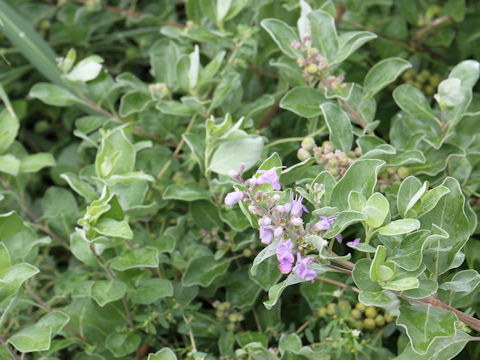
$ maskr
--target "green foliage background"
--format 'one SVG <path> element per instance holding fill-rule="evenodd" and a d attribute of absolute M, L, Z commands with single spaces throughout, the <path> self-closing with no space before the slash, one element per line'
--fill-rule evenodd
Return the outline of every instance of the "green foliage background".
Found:
<path fill-rule="evenodd" d="M 325 92 L 296 62 L 303 54 L 290 43 L 298 38 L 297 21 L 302 14 L 298 0 L 18 1 L 0 0 L 0 193 L 0 359 L 234 359 L 422 359 L 479 358 L 475 323 L 460 324 L 453 312 L 402 300 L 397 321 L 353 336 L 352 309 L 358 301 L 354 286 L 359 288 L 361 303 L 383 307 L 392 303 L 388 289 L 422 300 L 435 294 L 445 303 L 475 317 L 478 308 L 480 245 L 476 239 L 480 184 L 480 168 L 478 63 L 466 59 L 480 60 L 479 1 L 458 0 L 391 0 L 307 1 L 315 12 L 310 16 L 313 45 L 323 53 L 335 75 L 344 74 L 347 88 Z M 354 250 L 332 241 L 333 250 L 354 264 L 349 273 L 325 272 L 323 281 L 295 283 L 289 276 L 283 283 L 274 258 L 264 261 L 256 216 L 245 207 L 225 207 L 223 199 L 233 186 L 229 173 L 245 163 L 247 176 L 252 176 L 258 167 L 288 166 L 279 177 L 287 200 L 293 187 L 304 196 L 311 211 L 320 208 L 312 196 L 315 181 L 324 184 L 329 201 L 321 200 L 339 216 L 333 228 L 322 235 L 329 240 L 342 231 L 346 240 L 372 238 L 371 246 Z M 313 139 L 318 145 L 327 140 L 354 161 L 346 175 L 330 170 L 328 164 L 298 151 Z M 377 282 L 379 274 L 395 262 L 400 278 L 415 279 L 417 286 Z M 451 76 L 462 86 L 436 89 L 440 81 Z M 329 303 L 339 303 L 333 312 L 323 314 Z M 445 104 L 437 106 L 433 94 L 438 93 Z M 422 330 L 429 321 L 441 329 Z M 427 236 L 438 245 L 425 246 Z"/>

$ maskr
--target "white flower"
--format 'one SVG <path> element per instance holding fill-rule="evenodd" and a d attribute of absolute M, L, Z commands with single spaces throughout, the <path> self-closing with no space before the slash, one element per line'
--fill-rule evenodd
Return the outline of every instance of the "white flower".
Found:
<path fill-rule="evenodd" d="M 355 330 L 352 330 L 352 334 L 354 337 L 358 337 L 361 333 L 361 331 L 357 329 L 353 329 Z"/>
<path fill-rule="evenodd" d="M 339 297 L 342 295 L 342 291 L 337 289 L 337 291 L 336 289 L 333 293 L 333 296 L 338 298 Z"/>

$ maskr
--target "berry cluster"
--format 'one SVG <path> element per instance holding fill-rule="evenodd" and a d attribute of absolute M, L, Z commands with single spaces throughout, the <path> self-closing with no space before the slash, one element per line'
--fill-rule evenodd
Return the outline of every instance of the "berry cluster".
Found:
<path fill-rule="evenodd" d="M 235 328 L 240 322 L 244 320 L 244 315 L 241 313 L 233 310 L 229 302 L 221 302 L 217 300 L 212 304 L 216 311 L 215 312 L 216 317 L 219 321 L 228 320 L 228 324 L 226 326 L 227 330 L 231 331 L 235 329 Z"/>
<path fill-rule="evenodd" d="M 323 142 L 322 146 L 318 147 L 312 137 L 307 137 L 302 141 L 300 150 L 296 153 L 299 160 L 303 161 L 313 156 L 318 164 L 323 165 L 326 170 L 330 172 L 334 176 L 343 176 L 348 168 L 353 162 L 357 155 L 361 155 L 359 147 L 353 152 L 351 151 L 347 154 L 334 148 L 332 144 L 328 141 Z"/>
<path fill-rule="evenodd" d="M 335 77 L 330 71 L 330 69 L 326 59 L 320 54 L 317 48 L 309 46 L 310 36 L 305 36 L 301 43 L 294 41 L 291 44 L 292 47 L 301 51 L 304 56 L 297 59 L 297 63 L 302 69 L 302 75 L 310 86 L 335 90 L 346 87 L 347 85 L 344 81 L 343 73 Z"/>
<path fill-rule="evenodd" d="M 424 92 L 428 96 L 435 94 L 435 90 L 441 82 L 441 78 L 440 74 L 436 73 L 432 74 L 429 70 L 423 70 L 417 75 L 414 70 L 410 69 L 402 75 L 402 78 L 406 83 L 411 85 Z"/>

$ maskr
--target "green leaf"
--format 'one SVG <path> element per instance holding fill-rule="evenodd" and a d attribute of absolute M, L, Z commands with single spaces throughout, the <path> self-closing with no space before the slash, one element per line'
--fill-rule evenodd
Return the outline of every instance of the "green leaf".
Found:
<path fill-rule="evenodd" d="M 14 211 L 12 211 L 4 214 L 0 214 L 0 238 L 5 238 L 10 237 L 21 231 L 24 227 L 22 218 Z"/>
<path fill-rule="evenodd" d="M 414 211 L 419 218 L 434 208 L 443 196 L 444 196 L 451 191 L 443 186 L 439 186 L 435 188 L 428 191 L 420 197 L 420 202 L 418 202 L 413 206 L 412 211 Z"/>
<path fill-rule="evenodd" d="M 221 175 L 228 175 L 230 170 L 238 170 L 241 163 L 244 163 L 246 170 L 250 169 L 261 157 L 263 146 L 263 139 L 260 137 L 246 137 L 239 139 L 234 139 L 223 141 L 213 154 L 209 165 L 209 169 Z"/>
<path fill-rule="evenodd" d="M 423 193 L 421 190 L 422 188 L 422 183 L 417 178 L 413 176 L 409 176 L 402 181 L 399 188 L 397 198 L 397 207 L 398 211 L 402 217 L 406 217 L 407 212 L 423 194 L 426 190 L 425 184 L 429 185 L 425 181 Z M 416 200 L 414 201 L 411 200 L 416 198 Z M 416 197 L 415 194 L 419 194 Z"/>
<path fill-rule="evenodd" d="M 412 85 L 405 84 L 397 87 L 393 92 L 393 97 L 398 106 L 404 111 L 414 117 L 421 120 L 436 119 L 428 102 L 423 93 Z"/>
<path fill-rule="evenodd" d="M 386 258 L 386 250 L 385 246 L 381 245 L 379 246 L 378 246 L 373 260 L 371 264 L 369 272 L 370 278 L 373 281 L 379 281 L 379 274 L 378 276 L 379 269 L 381 265 L 384 265 Z"/>
<path fill-rule="evenodd" d="M 10 256 L 8 250 L 4 244 L 0 242 L 0 279 L 2 279 L 7 272 L 9 268 L 11 263 L 10 260 Z"/>
<path fill-rule="evenodd" d="M 180 185 L 172 184 L 167 187 L 163 195 L 163 199 L 168 200 L 178 200 L 187 201 L 206 200 L 210 200 L 210 194 L 207 189 L 206 189 L 197 183 L 189 183 Z"/>
<path fill-rule="evenodd" d="M 304 86 L 303 86 L 295 87 L 288 92 L 282 99 L 280 103 L 280 107 L 290 111 L 304 118 L 311 118 L 323 114 L 319 106 L 328 101 L 324 96 L 322 90 Z"/>
<path fill-rule="evenodd" d="M 116 280 L 98 280 L 93 283 L 91 290 L 91 294 L 92 298 L 96 301 L 98 305 L 102 307 L 111 302 L 121 299 L 126 293 L 127 287 L 123 282 Z"/>
<path fill-rule="evenodd" d="M 54 106 L 64 107 L 82 103 L 82 100 L 76 96 L 68 90 L 60 86 L 52 84 L 44 83 L 36 83 L 32 88 L 29 93 L 29 97 L 38 99 L 46 104 Z"/>
<path fill-rule="evenodd" d="M 395 81 L 401 73 L 413 66 L 407 61 L 400 58 L 389 58 L 380 61 L 369 70 L 364 81 L 364 98 L 367 99 L 373 96 L 387 85 Z"/>
<path fill-rule="evenodd" d="M 112 175 L 116 174 L 120 175 L 132 172 L 134 168 L 136 152 L 134 147 L 128 138 L 127 138 L 123 127 L 118 127 L 107 132 L 102 138 L 101 144 L 96 156 L 95 163 L 96 175 L 102 178 L 107 178 Z"/>
<path fill-rule="evenodd" d="M 134 90 L 124 94 L 121 98 L 120 102 L 119 115 L 122 117 L 126 117 L 136 113 L 139 113 L 145 110 L 152 100 L 150 95 L 140 90 Z"/>
<path fill-rule="evenodd" d="M 282 275 L 278 268 L 278 260 L 274 257 L 270 257 L 259 264 L 255 275 L 250 274 L 251 280 L 259 285 L 263 290 L 267 291 L 274 285 L 279 281 Z"/>
<path fill-rule="evenodd" d="M 449 360 L 455 358 L 462 350 L 471 339 L 471 336 L 459 330 L 456 330 L 455 336 L 446 338 L 436 338 L 430 345 L 427 352 L 424 354 L 420 354 L 413 349 L 409 343 L 405 349 L 400 355 L 395 358 L 395 360 Z"/>
<path fill-rule="evenodd" d="M 364 291 L 373 292 L 377 292 L 382 291 L 382 289 L 377 282 L 370 279 L 370 271 L 372 260 L 366 259 L 362 259 L 357 261 L 353 270 L 352 275 L 355 283 L 358 288 Z"/>
<path fill-rule="evenodd" d="M 339 36 L 339 48 L 337 53 L 333 61 L 333 64 L 339 63 L 345 60 L 353 53 L 364 44 L 369 41 L 378 37 L 373 32 L 365 31 L 350 31 L 344 33 Z"/>
<path fill-rule="evenodd" d="M 222 79 L 215 89 L 212 99 L 211 108 L 214 109 L 220 106 L 225 100 L 235 87 L 241 87 L 240 78 L 239 74 L 234 72 L 230 72 L 225 76 Z"/>
<path fill-rule="evenodd" d="M 140 344 L 141 340 L 140 335 L 131 332 L 121 333 L 112 332 L 107 336 L 105 346 L 113 353 L 115 357 L 122 357 L 127 355 L 137 350 Z"/>
<path fill-rule="evenodd" d="M 455 255 L 461 250 L 467 241 L 470 235 L 470 229 L 469 222 L 464 209 L 465 200 L 459 184 L 457 180 L 448 176 L 441 185 L 451 190 L 439 200 L 435 207 L 420 218 L 420 221 L 423 228 L 431 228 L 435 225 L 446 231 L 450 237 L 438 240 L 438 248 L 447 248 L 450 250 L 429 255 L 429 260 L 425 263 L 435 264 L 433 257 L 438 257 L 438 274 L 441 274 L 449 269 L 455 259 Z M 430 271 L 435 271 L 434 269 L 429 267 Z"/>
<path fill-rule="evenodd" d="M 367 306 L 372 306 L 383 307 L 387 306 L 393 302 L 395 300 L 390 297 L 384 292 L 382 291 L 377 292 L 367 291 L 362 291 L 358 296 L 358 301 Z"/>
<path fill-rule="evenodd" d="M 7 109 L 3 109 L 0 113 L 0 154 L 4 153 L 8 149 L 15 139 L 18 133 L 19 126 L 19 122 L 17 118 L 10 113 Z"/>
<path fill-rule="evenodd" d="M 25 353 L 39 351 L 45 351 L 49 349 L 51 341 L 52 333 L 52 329 L 48 327 L 36 327 L 32 326 L 23 330 L 9 338 L 8 341 L 19 351 Z"/>
<path fill-rule="evenodd" d="M 208 201 L 200 200 L 198 201 L 190 202 L 189 210 L 192 217 L 197 225 L 200 229 L 204 229 L 208 231 L 212 230 L 214 228 L 222 228 L 222 222 L 220 219 L 218 211 L 218 207 Z M 238 216 L 245 220 L 243 216 Z"/>
<path fill-rule="evenodd" d="M 159 264 L 158 255 L 157 249 L 150 247 L 144 247 L 123 254 L 116 257 L 111 261 L 111 267 L 116 270 L 123 271 L 135 268 L 157 268 Z"/>
<path fill-rule="evenodd" d="M 69 173 L 64 173 L 59 176 L 65 180 L 72 189 L 78 194 L 84 198 L 89 202 L 90 202 L 98 198 L 98 196 L 94 189 L 87 183 L 81 180 L 80 176 L 74 173 L 68 172 Z"/>
<path fill-rule="evenodd" d="M 378 169 L 386 163 L 384 161 L 371 159 L 359 159 L 350 166 L 343 177 L 334 187 L 330 199 L 330 206 L 336 207 L 341 210 L 348 209 L 348 197 L 351 191 L 356 191 L 362 194 L 365 198 L 369 198 L 372 194 L 377 180 Z"/>
<path fill-rule="evenodd" d="M 92 80 L 96 78 L 100 74 L 102 67 L 103 60 L 100 56 L 96 55 L 91 55 L 86 58 L 79 61 L 71 71 L 64 77 L 71 81 L 87 82 Z"/>
<path fill-rule="evenodd" d="M 182 278 L 182 284 L 185 286 L 199 285 L 205 287 L 209 286 L 213 281 L 217 277 L 224 274 L 228 269 L 231 259 L 225 259 L 218 261 L 216 261 L 213 255 L 209 255 L 197 257 L 192 259 L 187 266 Z"/>
<path fill-rule="evenodd" d="M 420 299 L 428 297 L 432 295 L 437 292 L 438 286 L 438 285 L 436 281 L 428 279 L 421 279 L 420 281 L 419 279 L 419 284 L 418 288 L 407 290 L 406 289 L 403 293 L 404 295 L 410 298 L 416 299 Z"/>
<path fill-rule="evenodd" d="M 165 348 L 166 347 L 163 348 L 154 354 L 152 353 L 148 355 L 148 360 L 177 360 L 177 358 L 175 354 L 170 348 Z"/>
<path fill-rule="evenodd" d="M 276 240 L 264 248 L 258 253 L 253 262 L 252 266 L 250 270 L 252 276 L 255 277 L 257 273 L 257 269 L 260 264 L 267 259 L 272 256 L 276 254 L 276 248 L 280 240 Z"/>
<path fill-rule="evenodd" d="M 269 300 L 264 301 L 264 305 L 267 309 L 271 309 L 278 301 L 281 294 L 282 294 L 286 287 L 305 281 L 300 278 L 294 273 L 290 273 L 287 278 L 283 281 L 273 286 L 269 289 L 268 294 Z"/>
<path fill-rule="evenodd" d="M 422 263 L 423 251 L 425 245 L 428 238 L 429 238 L 430 232 L 425 230 L 420 230 L 408 235 L 401 241 L 397 249 L 396 247 L 395 254 L 389 259 L 404 269 L 408 271 L 413 271 L 419 267 Z"/>
<path fill-rule="evenodd" d="M 226 300 L 239 309 L 247 309 L 251 307 L 255 302 L 261 290 L 261 288 L 255 282 L 251 281 L 249 274 L 248 265 L 246 265 L 237 270 L 230 274 L 228 286 L 226 288 Z"/>
<path fill-rule="evenodd" d="M 356 191 L 351 191 L 349 195 L 348 200 L 349 207 L 350 209 L 358 212 L 362 212 L 366 204 L 366 198 L 360 193 Z"/>
<path fill-rule="evenodd" d="M 440 289 L 453 292 L 465 292 L 469 293 L 473 292 L 475 288 L 479 285 L 480 281 L 480 276 L 476 270 L 463 270 L 458 272 L 454 275 L 450 281 L 445 282 L 440 285 Z"/>
<path fill-rule="evenodd" d="M 308 14 L 307 16 L 310 22 L 312 37 L 312 45 L 317 48 L 326 59 L 328 63 L 332 63 L 337 53 L 339 43 L 335 25 L 335 19 L 329 14 L 321 10 L 317 10 Z"/>
<path fill-rule="evenodd" d="M 195 114 L 195 110 L 178 101 L 164 101 L 157 103 L 155 107 L 160 111 L 165 114 L 179 116 L 191 116 Z"/>
<path fill-rule="evenodd" d="M 382 225 L 386 218 L 389 213 L 389 203 L 387 199 L 380 193 L 374 193 L 367 201 L 364 208 L 363 208 L 362 212 L 366 217 L 365 221 L 367 225 L 375 229 Z"/>
<path fill-rule="evenodd" d="M 302 347 L 302 342 L 300 338 L 297 334 L 293 333 L 289 334 L 283 334 L 280 338 L 278 348 L 280 352 L 281 355 L 283 355 L 288 351 L 295 353 L 299 351 Z"/>
<path fill-rule="evenodd" d="M 406 277 L 401 279 L 388 282 L 387 283 L 382 285 L 383 288 L 389 290 L 398 291 L 402 291 L 419 288 L 420 284 L 418 279 L 414 277 Z"/>
<path fill-rule="evenodd" d="M 14 176 L 18 175 L 18 173 L 20 169 L 20 163 L 22 162 L 12 155 L 8 154 L 5 155 L 0 155 L 0 172 L 3 172 Z"/>
<path fill-rule="evenodd" d="M 22 159 L 20 165 L 20 172 L 25 173 L 31 173 L 36 172 L 42 169 L 42 168 L 55 166 L 56 164 L 55 160 L 52 154 L 48 153 L 38 153 L 33 155 L 29 155 Z"/>
<path fill-rule="evenodd" d="M 353 224 L 364 220 L 367 218 L 363 214 L 355 211 L 345 210 L 347 211 L 340 212 L 337 216 L 333 225 L 324 233 L 323 237 L 327 238 L 332 238 L 341 233 L 344 229 Z"/>
<path fill-rule="evenodd" d="M 474 86 L 479 78 L 480 74 L 480 62 L 473 60 L 465 60 L 460 63 L 453 68 L 449 75 L 449 78 L 456 78 L 461 80 L 462 87 L 470 89 Z"/>
<path fill-rule="evenodd" d="M 47 314 L 40 319 L 34 326 L 40 328 L 49 327 L 51 330 L 51 334 L 53 338 L 63 329 L 65 325 L 69 322 L 70 318 L 66 313 L 59 311 L 54 311 Z"/>
<path fill-rule="evenodd" d="M 302 56 L 301 52 L 291 46 L 292 42 L 295 41 L 300 42 L 297 33 L 289 26 L 281 20 L 277 19 L 265 19 L 261 21 L 261 25 L 269 34 L 284 54 L 293 59 L 296 59 Z"/>
<path fill-rule="evenodd" d="M 454 313 L 429 305 L 408 304 L 400 306 L 400 314 L 397 320 L 397 325 L 404 327 L 411 342 L 412 348 L 415 352 L 421 355 L 425 355 L 429 350 L 430 345 L 438 338 L 452 338 L 456 335 L 455 324 L 458 319 Z"/>
<path fill-rule="evenodd" d="M 116 237 L 131 240 L 133 237 L 133 233 L 129 225 L 127 220 L 122 220 L 118 221 L 110 218 L 103 218 L 97 221 L 93 227 L 94 230 L 100 234 L 109 237 Z"/>
<path fill-rule="evenodd" d="M 329 103 L 323 103 L 320 107 L 324 117 L 330 133 L 330 141 L 333 143 L 334 147 L 344 152 L 348 152 L 351 148 L 353 141 L 353 131 L 352 126 L 350 120 L 348 116 L 337 104 Z"/>
<path fill-rule="evenodd" d="M 152 278 L 147 279 L 142 279 L 136 290 L 129 294 L 130 301 L 135 304 L 143 304 L 145 305 L 153 303 L 160 298 L 173 296 L 173 286 L 171 281 L 166 279 Z"/>
<path fill-rule="evenodd" d="M 377 230 L 379 234 L 384 235 L 399 235 L 408 233 L 416 230 L 420 228 L 420 222 L 415 219 L 399 219 L 401 220 L 396 220 L 382 227 Z"/>

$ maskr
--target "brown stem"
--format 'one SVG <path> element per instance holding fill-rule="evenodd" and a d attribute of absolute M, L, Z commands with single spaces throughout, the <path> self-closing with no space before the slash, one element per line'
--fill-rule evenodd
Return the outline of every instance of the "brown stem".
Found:
<path fill-rule="evenodd" d="M 346 101 L 342 99 L 339 99 L 340 102 L 347 111 L 352 118 L 363 128 L 361 129 L 365 129 L 366 125 L 363 121 L 358 113 L 354 111 Z"/>
<path fill-rule="evenodd" d="M 33 298 L 40 308 L 41 308 L 45 311 L 50 313 L 54 311 L 49 305 L 40 298 L 37 294 L 32 291 L 28 284 L 29 283 L 25 283 L 25 288 L 27 293 Z M 67 330 L 80 340 L 88 344 L 88 341 L 81 335 L 68 324 L 66 324 L 65 327 Z"/>
<path fill-rule="evenodd" d="M 19 360 L 19 359 L 16 353 L 9 345 L 5 339 L 0 335 L 0 343 L 4 345 L 7 350 L 15 360 Z"/>
<path fill-rule="evenodd" d="M 93 244 L 90 244 L 90 249 L 92 253 L 101 267 L 105 270 L 112 280 L 118 281 L 118 279 L 115 274 L 111 271 L 103 260 L 97 253 L 95 249 Z M 133 320 L 128 304 L 127 300 L 125 296 L 122 296 L 122 301 L 130 328 L 132 331 L 136 331 L 133 321 Z"/>
<path fill-rule="evenodd" d="M 338 24 L 341 20 L 343 15 L 346 11 L 346 9 L 343 3 L 344 2 L 341 2 L 338 7 L 335 16 L 335 24 Z"/>
<path fill-rule="evenodd" d="M 273 117 L 278 109 L 279 108 L 280 100 L 276 102 L 273 105 L 265 115 L 257 127 L 259 130 L 269 125 L 270 122 Z"/>
<path fill-rule="evenodd" d="M 317 278 L 316 279 L 341 287 L 346 290 L 349 286 L 349 285 L 333 280 L 322 276 L 317 276 Z M 350 286 L 351 287 L 354 292 L 359 293 L 362 291 L 358 289 L 358 288 L 354 286 Z"/>
<path fill-rule="evenodd" d="M 18 202 L 20 206 L 25 213 L 34 221 L 33 225 L 50 236 L 50 237 L 58 242 L 67 249 L 70 249 L 69 245 L 61 238 L 50 230 L 45 223 L 41 222 L 38 218 L 28 207 L 23 200 L 21 196 Z M 0 181 L 5 188 L 10 191 L 15 192 L 13 188 L 5 178 L 0 174 Z"/>
<path fill-rule="evenodd" d="M 434 28 L 438 26 L 447 21 L 448 21 L 452 22 L 455 26 L 457 25 L 455 20 L 452 16 L 448 15 L 445 15 L 441 17 L 436 19 L 426 26 L 421 29 L 411 37 L 411 38 L 408 42 L 414 47 L 418 46 L 422 44 L 422 42 L 416 44 L 416 41 L 422 37 L 422 36 L 430 31 Z"/>

